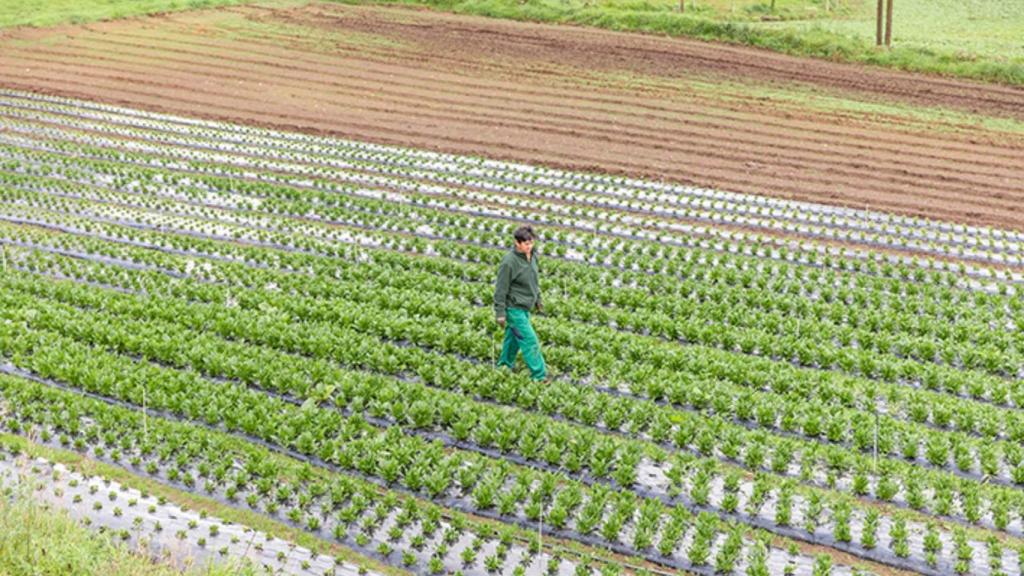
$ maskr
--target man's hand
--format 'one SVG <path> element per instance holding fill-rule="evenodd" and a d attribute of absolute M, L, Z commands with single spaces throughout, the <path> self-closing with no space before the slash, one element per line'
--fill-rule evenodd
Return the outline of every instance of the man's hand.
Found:
<path fill-rule="evenodd" d="M 539 301 L 538 301 L 535 306 L 536 311 L 539 313 L 543 312 L 543 306 L 541 302 Z"/>
<path fill-rule="evenodd" d="M 506 324 L 506 318 L 504 317 L 498 317 L 496 320 L 498 325 L 502 328 L 505 328 Z"/>

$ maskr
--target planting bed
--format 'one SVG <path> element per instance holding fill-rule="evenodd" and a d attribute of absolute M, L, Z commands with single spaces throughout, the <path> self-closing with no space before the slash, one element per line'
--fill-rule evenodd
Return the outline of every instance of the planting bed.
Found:
<path fill-rule="evenodd" d="M 413 573 L 575 574 L 681 570 L 701 574 L 852 574 L 858 571 L 1019 575 L 1024 557 L 1024 403 L 1020 233 L 888 214 L 213 122 L 17 91 L 0 91 L 0 385 L 6 428 L 271 517 Z M 545 312 L 535 319 L 554 380 L 542 384 L 492 366 L 500 340 L 490 309 L 493 275 L 513 229 L 524 220 L 538 225 Z"/>

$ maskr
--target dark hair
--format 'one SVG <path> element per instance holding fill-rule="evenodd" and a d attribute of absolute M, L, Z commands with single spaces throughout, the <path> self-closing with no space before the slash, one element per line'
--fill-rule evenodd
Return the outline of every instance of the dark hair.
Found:
<path fill-rule="evenodd" d="M 536 239 L 536 236 L 531 226 L 522 226 L 516 229 L 513 234 L 516 242 L 521 243 L 530 240 Z"/>

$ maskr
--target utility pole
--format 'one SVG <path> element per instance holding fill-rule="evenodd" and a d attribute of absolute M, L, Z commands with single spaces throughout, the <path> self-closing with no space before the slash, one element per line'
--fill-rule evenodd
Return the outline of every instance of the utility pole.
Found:
<path fill-rule="evenodd" d="M 876 34 L 876 46 L 880 46 L 883 44 L 884 34 L 884 8 L 885 0 L 877 0 Z"/>
<path fill-rule="evenodd" d="M 883 44 L 887 47 L 891 46 L 893 15 L 893 4 L 894 0 L 877 0 L 876 21 L 876 46 L 882 46 Z"/>
<path fill-rule="evenodd" d="M 892 30 L 893 20 L 893 6 L 894 0 L 887 0 L 886 15 L 885 44 L 889 48 L 891 45 Z"/>

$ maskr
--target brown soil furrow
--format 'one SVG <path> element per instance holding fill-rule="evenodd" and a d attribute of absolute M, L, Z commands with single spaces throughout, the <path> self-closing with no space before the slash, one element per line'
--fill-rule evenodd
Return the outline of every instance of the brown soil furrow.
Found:
<path fill-rule="evenodd" d="M 765 162 L 766 154 L 752 155 L 747 150 L 742 154 L 727 154 L 728 150 L 718 154 L 700 146 L 660 146 L 655 148 L 667 150 L 684 158 L 700 158 L 706 163 L 717 160 L 719 164 L 716 168 L 727 170 L 743 171 L 749 169 L 750 165 Z M 815 183 L 821 186 L 848 185 L 862 185 L 855 172 L 829 167 L 825 167 L 812 173 L 807 166 L 793 162 L 791 154 L 788 160 L 778 159 L 772 167 L 778 169 L 801 171 L 806 173 L 804 185 Z M 391 109 L 359 104 L 366 99 L 360 94 L 354 94 L 348 108 L 391 113 L 403 109 L 401 104 L 395 103 Z M 913 185 L 913 179 L 890 176 L 878 186 Z M 430 119 L 440 119 L 447 123 L 454 123 L 465 120 L 466 115 L 451 116 L 439 115 Z M 492 125 L 502 128 L 517 127 L 524 129 L 533 129 L 528 125 L 516 125 L 512 123 L 498 123 L 491 121 Z M 574 136 L 578 136 L 579 132 L 572 130 L 552 130 L 547 133 Z M 940 200 L 957 195 L 955 191 L 945 195 L 933 194 L 936 200 Z M 603 136 L 591 134 L 588 138 L 595 141 L 603 139 L 610 140 L 607 135 Z M 421 103 L 417 105 L 422 115 L 423 110 L 434 109 Z M 342 94 L 335 93 L 333 97 L 336 101 Z M 979 206 L 991 206 L 991 200 Z M 1013 206 L 1012 201 L 1001 207 Z M 411 109 L 405 112 L 412 114 Z M 99 69 L 93 68 L 94 73 Z"/>
<path fill-rule="evenodd" d="M 625 96 L 615 102 L 625 105 L 637 105 L 636 96 L 671 99 L 675 105 L 682 104 L 684 94 L 699 99 L 700 95 L 680 79 L 637 76 L 643 85 L 630 85 L 630 91 L 624 91 L 601 72 L 576 68 L 565 70 L 553 65 L 546 69 L 533 65 L 528 69 L 523 69 L 521 63 L 513 62 L 504 63 L 491 59 L 484 61 L 462 58 L 435 52 L 415 59 L 419 65 L 429 65 L 435 70 L 453 73 L 453 67 L 458 67 L 458 77 L 476 79 L 478 73 L 486 73 L 495 78 L 505 78 L 513 71 L 519 80 L 556 81 L 548 83 L 551 90 L 572 82 L 575 86 L 600 89 L 605 93 L 620 91 Z M 717 84 L 716 94 L 724 97 L 719 101 L 705 101 L 699 109 L 701 113 L 714 115 L 715 109 L 745 116 L 751 105 L 759 107 L 763 105 L 764 97 L 748 94 L 742 84 Z M 363 60 L 374 63 L 405 64 L 407 53 L 396 50 L 373 49 L 367 47 L 351 48 L 337 46 L 329 54 L 334 57 L 344 56 L 345 60 Z M 808 112 L 803 103 L 774 100 L 768 113 L 791 121 L 797 115 L 808 118 L 806 129 L 814 132 L 842 134 L 829 124 L 820 124 L 820 117 Z M 296 37 L 283 34 L 259 34 L 242 43 L 253 43 L 254 51 L 265 56 L 283 41 L 295 41 Z M 827 113 L 830 118 L 858 124 L 868 123 L 864 115 L 832 110 Z M 573 98 L 580 101 L 612 102 L 602 92 L 580 93 L 578 89 L 572 92 Z M 189 41 L 186 27 L 181 27 L 182 37 L 174 37 L 174 41 L 200 46 L 204 43 Z M 985 142 L 992 145 L 1007 145 L 1011 148 L 1022 148 L 1020 144 L 1012 146 L 1012 142 L 994 141 Z M 884 122 L 890 128 L 902 119 L 889 115 Z M 533 92 L 519 82 L 517 88 L 525 93 Z M 122 33 L 124 37 L 139 37 L 133 34 Z M 957 133 L 950 133 L 951 138 L 956 138 Z"/>
<path fill-rule="evenodd" d="M 376 107 L 367 105 L 367 98 L 357 96 L 349 102 L 339 100 L 336 95 L 332 103 L 349 113 L 361 111 L 386 115 L 400 111 L 397 109 Z M 460 117 L 430 117 L 423 114 L 419 114 L 418 124 L 427 123 L 426 131 L 415 133 L 419 135 L 429 134 L 430 130 L 434 128 L 437 122 L 442 122 L 447 126 L 452 126 Z M 93 73 L 89 78 L 90 86 L 95 87 L 97 81 L 104 78 L 112 81 L 108 83 L 112 88 L 120 83 L 124 79 L 116 76 L 102 76 Z M 530 126 L 514 126 L 510 124 L 495 122 L 489 122 L 496 128 L 516 128 L 523 132 L 529 131 Z M 153 87 L 152 94 L 157 95 L 164 91 L 167 86 L 153 82 L 144 82 L 143 84 Z M 578 134 L 570 129 L 547 134 L 550 138 L 564 135 L 573 136 Z M 211 97 L 216 93 L 194 88 L 193 92 L 199 95 Z M 230 101 L 240 101 L 229 95 L 224 95 L 224 99 Z M 654 150 L 664 150 L 666 147 L 658 146 Z M 321 109 L 326 113 L 331 109 Z M 259 100 L 252 100 L 259 104 Z"/>
<path fill-rule="evenodd" d="M 460 17 L 428 12 L 417 19 L 394 20 L 376 17 L 363 7 L 324 4 L 304 8 L 270 9 L 274 20 L 307 24 L 318 16 L 331 19 L 325 25 L 381 34 L 392 30 L 396 36 L 418 39 L 418 35 L 445 39 L 446 45 L 464 46 L 463 37 L 480 42 L 480 28 L 488 29 L 481 42 L 498 46 L 527 46 L 531 52 L 540 52 L 550 60 L 557 61 L 569 54 L 582 59 L 590 68 L 627 62 L 635 66 L 645 66 L 662 75 L 689 74 L 698 71 L 784 83 L 798 82 L 870 94 L 884 94 L 891 99 L 897 96 L 917 104 L 945 104 L 968 110 L 983 108 L 1005 112 L 1024 119 L 1024 88 L 975 82 L 794 57 L 761 49 L 687 39 L 538 24 L 524 26 L 516 22 Z"/>
<path fill-rule="evenodd" d="M 798 147 L 781 145 L 756 139 L 748 140 L 727 146 L 725 152 L 732 150 L 731 146 L 743 146 L 743 155 L 732 154 L 730 159 L 738 161 L 741 169 L 745 165 L 773 160 L 777 167 L 796 169 L 809 169 L 814 162 L 820 164 L 818 170 L 826 170 L 833 176 L 828 182 L 833 183 L 837 178 L 849 183 L 858 181 L 856 170 L 866 166 L 855 155 L 858 150 L 844 150 L 842 146 L 835 145 L 828 153 L 838 157 L 833 159 L 816 157 L 813 150 L 804 147 L 797 153 Z M 883 170 L 887 175 L 886 183 L 912 184 L 916 181 L 933 182 L 935 186 L 942 186 L 946 194 L 938 194 L 937 189 L 929 196 L 939 200 L 968 193 L 971 185 L 999 186 L 1002 182 L 992 177 L 989 182 L 959 178 L 945 174 L 931 174 L 926 171 L 910 171 L 910 164 L 904 163 L 885 167 L 875 165 L 873 172 L 877 177 Z M 712 134 L 688 133 L 679 138 L 663 135 L 663 140 L 674 151 L 713 157 L 722 157 L 721 153 L 715 153 L 716 145 Z M 603 130 L 589 126 L 590 137 L 610 139 L 612 135 L 644 137 L 644 134 L 635 134 L 623 129 L 621 122 L 619 131 Z M 422 110 L 445 110 L 423 103 L 432 100 L 428 95 L 411 93 Z M 532 125 L 556 133 L 578 135 L 583 132 L 567 132 L 558 126 L 546 127 L 542 125 Z M 487 124 L 503 115 L 483 113 L 476 121 Z M 380 101 L 382 92 L 378 87 L 368 92 L 374 94 L 374 101 Z M 526 111 L 528 115 L 551 115 L 550 111 Z M 397 108 L 403 105 L 403 100 L 397 96 L 390 103 Z M 502 122 L 502 126 L 532 127 L 514 122 Z M 472 113 L 464 112 L 456 120 L 472 119 Z M 790 149 L 790 153 L 782 158 L 776 148 Z M 362 94 L 358 90 L 347 93 L 349 97 L 359 98 Z M 345 93 L 332 87 L 334 98 Z M 232 80 L 232 76 L 221 73 L 218 78 Z M 1014 191 L 1000 190 L 1009 199 Z M 572 125 L 571 118 L 563 118 L 566 127 Z M 119 65 L 116 72 L 124 72 L 127 66 Z M 837 167 L 845 164 L 846 170 Z M 630 145 L 636 142 L 624 140 Z M 207 66 L 200 62 L 198 66 Z"/>
<path fill-rule="evenodd" d="M 626 102 L 581 96 L 576 97 L 586 105 L 575 105 L 571 109 L 602 114 L 617 113 L 621 116 L 649 120 L 663 120 L 695 122 L 699 121 L 716 128 L 739 128 L 774 136 L 780 135 L 776 130 L 798 131 L 801 140 L 825 142 L 835 146 L 838 138 L 853 139 L 870 136 L 873 143 L 878 134 L 845 126 L 830 128 L 814 122 L 792 121 L 787 115 L 779 120 L 743 113 L 711 113 L 694 106 L 686 106 L 684 101 L 657 101 Z M 475 98 L 486 97 L 493 101 L 509 98 L 497 94 L 514 90 L 516 100 L 527 98 L 545 106 L 568 108 L 561 105 L 571 93 L 567 90 L 530 90 L 512 86 L 465 82 L 458 78 L 458 88 L 446 88 L 456 82 L 448 77 L 430 76 L 404 68 L 370 63 L 366 66 L 350 67 L 345 65 L 357 57 L 347 56 L 342 63 L 328 68 L 304 68 L 290 62 L 289 70 L 321 74 L 343 70 L 346 78 L 354 77 L 385 80 L 390 84 L 407 85 L 402 79 L 410 78 L 411 86 L 428 88 L 433 91 L 467 96 L 470 91 Z M 939 142 L 943 155 L 922 155 L 929 160 L 948 160 L 948 155 L 955 152 L 964 154 L 962 159 L 972 163 L 987 163 L 986 168 L 1006 166 L 999 159 L 1018 158 L 1020 153 L 1015 150 L 1009 150 L 993 159 L 991 154 L 978 154 L 975 146 L 948 147 Z M 936 147 L 934 136 L 919 137 L 900 141 L 899 149 L 885 140 L 877 150 L 904 153 L 907 146 L 920 147 L 927 144 Z M 238 53 L 237 46 L 222 47 L 227 53 L 221 52 L 209 57 L 221 65 L 226 61 L 245 65 L 245 71 L 262 60 L 240 60 L 232 55 Z M 128 53 L 133 49 L 150 49 L 152 46 L 122 44 L 120 54 Z M 188 52 L 189 58 L 204 57 L 203 53 Z M 280 70 L 279 75 L 290 77 L 287 70 Z M 176 53 L 183 52 L 178 48 L 168 48 Z M 627 107 L 640 111 L 625 110 L 615 111 Z M 226 66 L 224 70 L 241 70 Z M 182 45 L 180 41 L 174 40 L 175 45 Z M 949 167 L 947 161 L 940 166 Z M 712 118 L 719 123 L 712 124 Z"/>
<path fill-rule="evenodd" d="M 455 57 L 435 52 L 425 56 L 416 55 L 417 73 L 427 65 L 436 70 L 455 74 L 452 67 L 458 67 L 457 76 L 464 79 L 477 79 L 480 72 L 506 79 L 513 71 L 519 81 L 516 86 L 519 91 L 529 95 L 534 92 L 520 82 L 525 79 L 547 82 L 552 90 L 571 83 L 575 86 L 570 95 L 577 101 L 614 102 L 621 105 L 645 108 L 643 104 L 637 101 L 638 96 L 669 99 L 676 107 L 683 102 L 683 94 L 699 99 L 701 95 L 675 78 L 638 77 L 643 85 L 630 85 L 631 91 L 625 91 L 599 72 L 576 68 L 567 70 L 557 68 L 539 69 L 534 65 L 524 70 L 519 63 L 503 64 L 494 60 L 482 61 Z M 804 129 L 813 133 L 844 134 L 841 130 L 834 129 L 838 122 L 843 128 L 857 127 L 861 125 L 878 125 L 881 121 L 871 121 L 862 114 L 830 110 L 827 114 L 831 122 L 822 124 L 820 116 L 808 111 L 802 103 L 775 99 L 769 112 L 772 120 L 776 117 L 788 120 L 806 119 Z M 725 118 L 731 117 L 714 112 L 732 113 L 733 117 L 746 116 L 751 107 L 763 107 L 765 97 L 734 91 L 743 85 L 719 84 L 715 94 L 724 97 L 719 101 L 703 101 L 699 114 Z M 408 65 L 406 52 L 377 50 L 368 47 L 350 48 L 337 46 L 330 52 L 330 56 L 370 63 Z M 261 34 L 249 39 L 254 51 L 265 55 L 283 41 L 294 41 L 297 37 L 281 34 Z M 1006 139 L 985 139 L 984 144 L 1003 147 L 1014 150 L 1024 148 L 1024 143 Z M 888 115 L 884 124 L 891 129 L 898 124 L 902 127 L 913 125 L 898 116 Z M 946 133 L 949 139 L 941 144 L 955 150 L 959 135 L 953 131 Z M 204 44 L 186 39 L 188 31 L 182 26 L 182 37 L 174 37 L 174 41 L 199 46 Z M 614 100 L 609 99 L 605 95 L 620 91 L 624 97 Z M 901 132 L 911 136 L 919 135 L 920 131 L 907 128 Z M 965 142 L 977 145 L 979 134 L 973 134 Z M 581 93 L 579 87 L 598 89 L 603 92 Z M 762 123 L 770 119 L 762 113 L 753 117 Z M 138 37 L 138 35 L 121 33 L 123 37 Z M 333 66 L 337 59 L 327 65 Z"/>
<path fill-rule="evenodd" d="M 692 114 L 741 121 L 756 121 L 765 125 L 784 129 L 795 123 L 790 108 L 780 113 L 771 109 L 764 111 L 779 116 L 767 118 L 764 112 L 755 114 L 739 106 L 724 106 L 722 102 L 702 102 L 700 106 L 690 105 L 677 85 L 665 91 L 672 99 L 642 101 L 635 91 L 620 91 L 625 98 L 610 99 L 603 93 L 581 94 L 577 86 L 561 88 L 567 84 L 566 77 L 557 78 L 560 82 L 540 91 L 505 79 L 512 70 L 506 67 L 497 68 L 490 66 L 480 69 L 500 73 L 496 78 L 485 78 L 451 70 L 452 65 L 474 70 L 474 62 L 431 54 L 416 61 L 419 65 L 439 60 L 436 69 L 446 71 L 443 75 L 422 73 L 419 77 L 437 84 L 457 80 L 460 90 L 476 89 L 489 91 L 514 89 L 517 94 L 550 96 L 561 101 L 570 96 L 576 102 L 591 102 L 658 110 L 669 107 Z M 356 60 L 366 70 L 372 65 L 385 67 L 380 72 L 394 75 L 397 68 L 405 77 L 421 73 L 421 65 L 412 70 L 407 64 L 405 55 L 367 48 L 339 49 L 329 58 L 316 58 L 316 54 L 304 53 L 300 56 L 284 51 L 280 57 L 270 58 L 278 49 L 272 44 L 232 39 L 229 43 L 213 41 L 205 36 L 199 41 L 187 35 L 187 29 L 183 28 L 178 33 L 161 39 L 143 36 L 130 32 L 106 33 L 102 39 L 81 37 L 78 41 L 101 43 L 112 37 L 120 37 L 136 41 L 122 46 L 147 49 L 160 42 L 172 43 L 166 50 L 181 52 L 180 46 L 190 46 L 204 50 L 217 50 L 220 57 L 248 65 L 267 65 L 291 70 L 296 62 L 317 66 L 327 66 L 320 73 Z M 809 133 L 825 135 L 830 138 L 846 136 L 856 127 L 847 126 L 834 127 L 832 123 L 823 123 L 821 115 L 811 116 L 799 124 L 802 138 Z M 928 144 L 941 147 L 943 152 L 970 151 L 975 145 L 969 140 L 966 146 L 958 147 L 956 140 L 936 142 L 932 134 L 926 137 L 914 132 L 907 132 L 913 145 Z M 1000 157 L 1017 159 L 1024 144 L 1024 137 L 1015 139 L 1006 138 L 984 143 L 991 147 L 1005 147 L 1008 151 Z M 239 53 L 260 54 L 261 58 L 245 60 L 238 57 Z M 980 161 L 990 160 L 990 152 L 974 156 Z M 763 104 L 760 98 L 749 98 L 750 103 Z M 645 87 L 641 93 L 646 97 L 652 92 Z M 835 121 L 837 114 L 829 112 L 828 119 Z M 723 110 L 733 114 L 715 114 L 715 110 Z M 891 126 L 892 120 L 887 118 L 883 125 Z M 537 74 L 548 79 L 551 73 Z M 878 133 L 864 130 L 865 135 Z M 277 41 L 288 37 L 277 35 Z M 949 134 L 952 140 L 957 134 Z"/>

